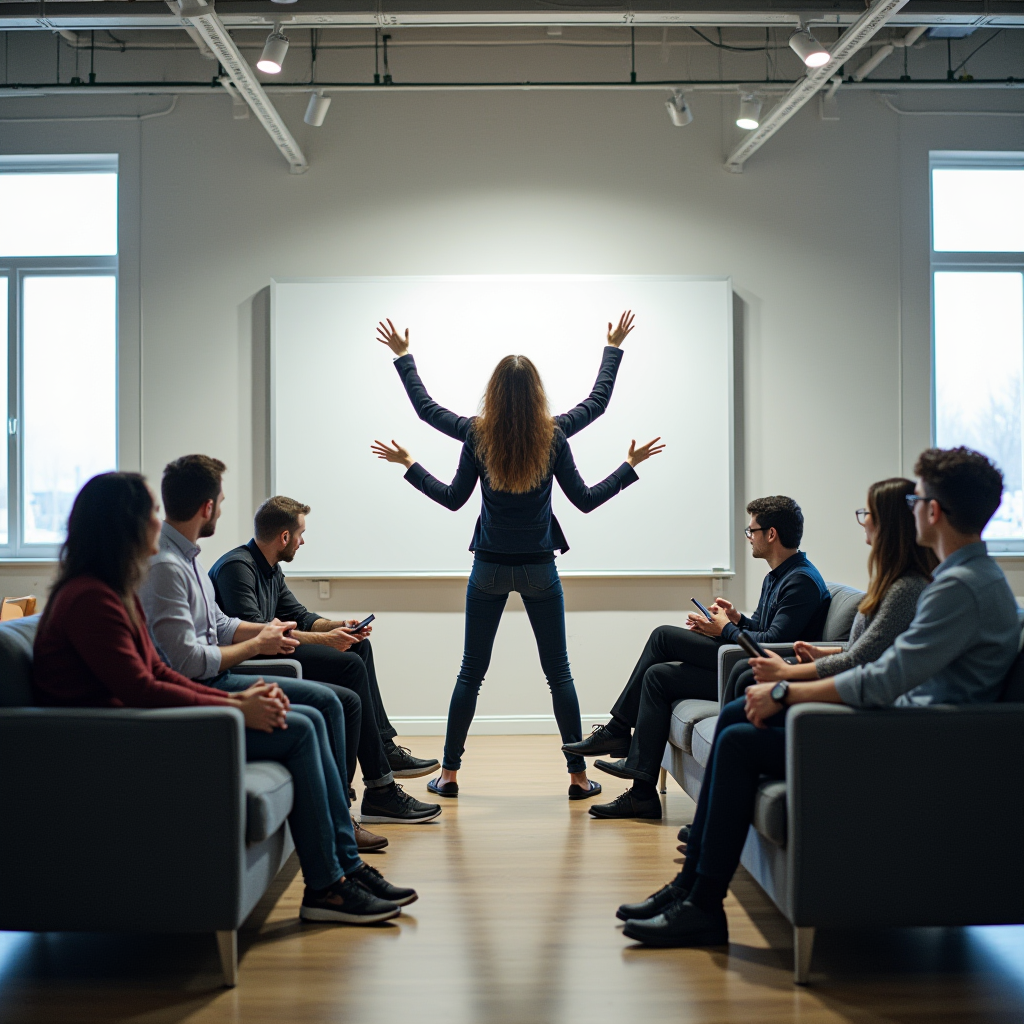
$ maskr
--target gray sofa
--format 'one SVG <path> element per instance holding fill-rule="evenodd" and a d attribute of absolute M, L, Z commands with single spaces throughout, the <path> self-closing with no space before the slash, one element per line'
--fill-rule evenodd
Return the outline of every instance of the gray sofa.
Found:
<path fill-rule="evenodd" d="M 1000 704 L 869 710 L 827 704 L 802 704 L 790 710 L 787 729 L 786 780 L 763 780 L 741 862 L 794 927 L 794 980 L 800 985 L 808 981 L 815 927 L 943 926 L 1024 923 L 1024 757 L 1024 655 L 1020 655 L 1007 678 Z M 684 701 L 677 703 L 663 766 L 696 801 L 716 728 L 719 703 Z M 829 583 L 834 598 L 823 642 L 835 643 L 844 624 L 847 634 L 861 593 Z M 731 645 L 719 651 L 719 688 L 723 703 L 740 695 L 724 693 L 730 669 L 745 654 Z M 793 652 L 790 645 L 771 645 L 784 654 Z"/>
<path fill-rule="evenodd" d="M 33 707 L 30 683 L 32 647 L 39 616 L 0 623 L 0 775 L 5 781 L 0 798 L 0 842 L 4 869 L 0 874 L 0 929 L 26 931 L 216 932 L 225 984 L 237 983 L 237 930 L 258 902 L 294 848 L 286 820 L 292 805 L 292 778 L 278 762 L 246 762 L 243 717 L 236 709 L 212 707 L 150 710 Z M 302 675 L 297 662 L 247 665 L 241 671 Z"/>

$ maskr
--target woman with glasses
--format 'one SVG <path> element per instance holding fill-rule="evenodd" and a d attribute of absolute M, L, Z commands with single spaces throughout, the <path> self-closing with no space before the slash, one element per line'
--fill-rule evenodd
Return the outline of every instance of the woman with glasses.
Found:
<path fill-rule="evenodd" d="M 856 511 L 856 518 L 865 531 L 865 540 L 871 549 L 868 557 L 869 585 L 852 626 L 848 648 L 824 647 L 798 641 L 794 645 L 797 663 L 791 664 L 771 650 L 767 659 L 751 659 L 751 669 L 739 679 L 739 693 L 751 682 L 808 681 L 827 678 L 858 665 L 874 661 L 907 629 L 914 616 L 919 596 L 930 581 L 937 559 L 932 551 L 917 544 L 912 508 L 914 482 L 903 478 L 891 478 L 870 485 L 866 507 Z"/>

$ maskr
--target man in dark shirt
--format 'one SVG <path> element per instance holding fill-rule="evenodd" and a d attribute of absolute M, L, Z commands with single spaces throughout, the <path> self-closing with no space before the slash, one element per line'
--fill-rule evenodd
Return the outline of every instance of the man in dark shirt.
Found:
<path fill-rule="evenodd" d="M 710 619 L 699 613 L 690 613 L 685 627 L 663 626 L 654 631 L 612 711 L 611 721 L 580 742 L 564 745 L 564 750 L 586 756 L 611 755 L 619 761 L 596 761 L 596 767 L 620 778 L 633 779 L 633 787 L 611 803 L 590 807 L 591 816 L 606 818 L 661 818 L 661 806 L 656 784 L 670 728 L 672 705 L 682 699 L 718 700 L 717 659 L 720 645 L 734 643 L 741 628 L 762 643 L 820 640 L 831 597 L 819 572 L 798 548 L 803 534 L 803 514 L 797 502 L 783 495 L 752 500 L 746 507 L 751 520 L 745 531 L 755 558 L 764 558 L 770 565 L 754 615 L 744 616 L 722 597 L 709 607 Z"/>
<path fill-rule="evenodd" d="M 218 605 L 230 616 L 249 622 L 266 622 L 285 614 L 298 625 L 291 635 L 300 645 L 289 656 L 303 664 L 303 677 L 348 688 L 358 694 L 363 708 L 356 754 L 366 783 L 361 810 L 363 822 L 382 822 L 408 820 L 396 805 L 402 795 L 393 793 L 392 777 L 411 778 L 427 775 L 438 768 L 438 759 L 420 759 L 393 742 L 397 732 L 387 718 L 376 677 L 370 641 L 350 632 L 359 620 L 332 621 L 306 609 L 288 588 L 280 562 L 290 562 L 304 542 L 305 518 L 311 508 L 290 498 L 275 496 L 261 504 L 254 517 L 254 539 L 224 554 L 210 570 Z"/>

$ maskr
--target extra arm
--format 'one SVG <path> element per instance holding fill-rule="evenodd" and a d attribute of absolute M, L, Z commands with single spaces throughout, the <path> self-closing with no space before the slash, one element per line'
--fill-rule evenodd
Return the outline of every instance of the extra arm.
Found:
<path fill-rule="evenodd" d="M 414 463 L 405 474 L 405 479 L 411 484 L 437 503 L 453 511 L 460 509 L 468 500 L 475 488 L 479 475 L 475 460 L 469 450 L 468 446 L 464 444 L 456 474 L 451 484 L 447 485 L 433 476 L 419 463 Z"/>
<path fill-rule="evenodd" d="M 584 513 L 589 513 L 607 501 L 623 489 L 639 479 L 633 467 L 626 462 L 622 463 L 611 475 L 592 487 L 587 486 L 579 473 L 569 445 L 565 443 L 555 460 L 554 475 L 563 491 L 571 502 Z"/>
<path fill-rule="evenodd" d="M 418 373 L 413 356 L 408 354 L 394 361 L 394 365 L 399 374 L 411 402 L 419 418 L 442 433 L 457 440 L 465 442 L 468 437 L 473 418 L 460 416 L 435 402 L 428 393 Z"/>
<path fill-rule="evenodd" d="M 589 397 L 569 411 L 555 417 L 556 424 L 568 438 L 583 429 L 605 412 L 613 390 L 619 365 L 623 354 L 621 349 L 608 344 L 603 351 L 602 360 L 597 379 Z"/>

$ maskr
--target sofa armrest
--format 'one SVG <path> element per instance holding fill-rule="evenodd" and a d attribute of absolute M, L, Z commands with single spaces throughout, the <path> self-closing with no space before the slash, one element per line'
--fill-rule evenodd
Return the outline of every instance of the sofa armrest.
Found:
<path fill-rule="evenodd" d="M 5 869 L 0 873 L 0 928 L 32 930 L 220 930 L 237 928 L 244 868 L 245 797 L 243 779 L 245 760 L 244 718 L 239 711 L 225 706 L 157 710 L 0 708 L 0 845 Z"/>
<path fill-rule="evenodd" d="M 1020 738 L 1024 733 L 1024 705 L 995 704 L 861 710 L 840 705 L 800 704 L 789 710 L 786 751 L 790 906 L 783 908 L 796 926 L 890 926 L 1024 923 L 1024 889 L 1019 868 L 1024 859 L 1024 759 L 1020 755 Z"/>
<path fill-rule="evenodd" d="M 259 676 L 264 674 L 288 677 L 301 680 L 303 676 L 301 663 L 296 659 L 282 658 L 263 658 L 247 660 L 229 670 L 234 673 Z"/>

